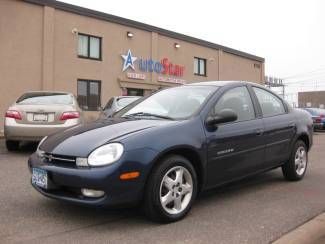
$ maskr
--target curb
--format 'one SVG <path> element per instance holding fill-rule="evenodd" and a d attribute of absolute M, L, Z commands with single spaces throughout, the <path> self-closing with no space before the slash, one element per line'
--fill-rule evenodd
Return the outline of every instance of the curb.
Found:
<path fill-rule="evenodd" d="M 299 244 L 306 243 L 310 244 L 325 243 L 325 213 L 322 213 L 294 230 L 288 233 L 281 237 L 272 244 Z"/>

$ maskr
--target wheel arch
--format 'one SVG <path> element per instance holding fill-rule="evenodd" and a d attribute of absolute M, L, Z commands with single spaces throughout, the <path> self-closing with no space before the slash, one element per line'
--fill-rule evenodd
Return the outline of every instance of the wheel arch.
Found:
<path fill-rule="evenodd" d="M 177 147 L 169 148 L 163 151 L 157 155 L 153 161 L 152 166 L 149 172 L 146 182 L 146 184 L 153 170 L 157 167 L 159 163 L 162 159 L 171 155 L 178 155 L 183 157 L 187 159 L 193 166 L 196 172 L 198 180 L 198 191 L 199 193 L 202 189 L 205 181 L 205 178 L 204 161 L 200 155 L 200 154 L 196 149 L 189 146 L 179 146 Z"/>
<path fill-rule="evenodd" d="M 298 136 L 296 141 L 300 140 L 304 142 L 307 148 L 307 151 L 309 151 L 310 147 L 310 140 L 308 135 L 306 134 L 308 133 L 302 133 L 299 135 Z"/>

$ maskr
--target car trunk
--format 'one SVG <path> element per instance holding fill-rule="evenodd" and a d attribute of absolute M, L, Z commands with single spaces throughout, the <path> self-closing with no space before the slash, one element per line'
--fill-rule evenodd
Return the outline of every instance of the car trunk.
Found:
<path fill-rule="evenodd" d="M 63 112 L 71 111 L 75 111 L 75 109 L 70 105 L 21 105 L 17 104 L 12 108 L 11 109 L 19 111 L 22 117 L 22 120 L 16 120 L 17 123 L 22 124 L 45 124 L 49 125 L 54 124 L 62 124 L 66 121 L 62 120 L 59 120 Z"/>

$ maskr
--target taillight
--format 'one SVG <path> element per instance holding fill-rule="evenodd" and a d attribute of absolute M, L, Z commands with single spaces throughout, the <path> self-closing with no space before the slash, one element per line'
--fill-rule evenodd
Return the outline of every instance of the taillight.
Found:
<path fill-rule="evenodd" d="M 63 112 L 61 116 L 60 115 L 60 120 L 65 120 L 79 118 L 80 116 L 79 112 L 75 112 L 77 111 L 73 112 Z"/>
<path fill-rule="evenodd" d="M 317 117 L 315 120 L 316 123 L 321 123 L 321 118 Z"/>
<path fill-rule="evenodd" d="M 17 120 L 22 120 L 22 116 L 21 115 L 18 111 L 12 110 L 8 110 L 5 115 L 6 118 L 13 118 Z"/>
<path fill-rule="evenodd" d="M 325 114 L 322 114 L 318 117 L 323 118 L 325 117 Z"/>

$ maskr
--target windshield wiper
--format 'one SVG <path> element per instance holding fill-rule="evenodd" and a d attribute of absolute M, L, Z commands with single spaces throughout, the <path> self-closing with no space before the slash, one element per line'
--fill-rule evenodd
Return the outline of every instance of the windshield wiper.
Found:
<path fill-rule="evenodd" d="M 161 115 L 157 114 L 142 112 L 136 112 L 138 113 L 134 113 L 123 116 L 121 117 L 133 117 L 142 116 L 153 117 L 165 119 L 170 120 L 174 120 L 174 119 L 168 116 Z"/>

